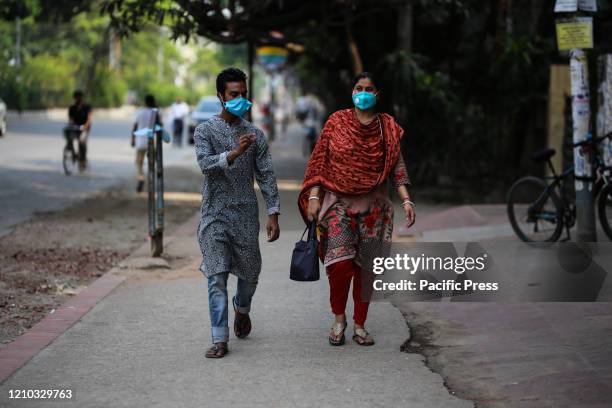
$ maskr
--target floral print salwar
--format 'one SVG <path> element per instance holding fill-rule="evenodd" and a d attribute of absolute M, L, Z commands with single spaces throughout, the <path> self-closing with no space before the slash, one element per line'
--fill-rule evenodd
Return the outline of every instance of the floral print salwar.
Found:
<path fill-rule="evenodd" d="M 389 198 L 388 189 L 389 183 L 395 188 L 410 183 L 402 157 L 400 156 L 389 178 L 389 182 L 379 185 L 374 191 L 357 197 L 345 196 L 326 190 L 323 201 L 318 223 L 320 236 L 319 255 L 326 267 L 336 262 L 352 258 L 360 266 L 364 256 L 373 256 L 385 250 L 391 242 L 393 230 L 393 205 Z"/>

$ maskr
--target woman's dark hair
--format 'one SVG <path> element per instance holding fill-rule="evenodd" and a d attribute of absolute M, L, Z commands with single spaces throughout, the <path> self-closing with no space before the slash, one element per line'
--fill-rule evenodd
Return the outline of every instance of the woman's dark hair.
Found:
<path fill-rule="evenodd" d="M 216 79 L 216 86 L 217 92 L 222 95 L 225 93 L 227 82 L 247 82 L 247 77 L 245 73 L 239 69 L 234 67 L 225 69 L 219 73 Z"/>
<path fill-rule="evenodd" d="M 83 98 L 84 94 L 82 90 L 75 90 L 73 93 L 73 98 L 75 99 L 79 98 Z"/>
<path fill-rule="evenodd" d="M 153 108 L 157 106 L 156 101 L 153 95 L 149 94 L 147 94 L 144 99 L 146 107 Z"/>
<path fill-rule="evenodd" d="M 377 89 L 379 89 L 378 83 L 374 77 L 370 72 L 365 71 L 361 73 L 355 77 L 352 84 L 352 88 L 354 88 L 357 83 L 362 79 L 370 79 Z"/>

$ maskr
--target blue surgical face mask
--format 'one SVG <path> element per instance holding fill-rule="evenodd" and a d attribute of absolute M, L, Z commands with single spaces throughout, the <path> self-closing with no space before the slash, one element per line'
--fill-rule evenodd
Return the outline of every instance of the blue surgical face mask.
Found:
<path fill-rule="evenodd" d="M 248 111 L 253 104 L 245 98 L 239 97 L 234 99 L 224 102 L 224 106 L 227 111 L 231 114 L 240 117 L 244 115 Z"/>
<path fill-rule="evenodd" d="M 361 91 L 363 92 L 353 93 L 352 97 L 354 104 L 358 109 L 363 110 L 367 110 L 371 108 L 376 105 L 377 100 L 376 99 L 376 95 L 370 92 Z"/>

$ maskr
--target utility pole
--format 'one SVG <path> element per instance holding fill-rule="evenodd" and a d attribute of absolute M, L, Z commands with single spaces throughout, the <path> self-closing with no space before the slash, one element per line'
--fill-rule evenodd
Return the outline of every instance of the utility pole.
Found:
<path fill-rule="evenodd" d="M 593 186 L 591 152 L 580 147 L 574 147 L 574 164 L 577 218 L 577 242 L 593 242 L 597 241 L 593 194 Z M 590 105 L 588 71 L 588 64 L 587 57 L 584 51 L 580 49 L 572 49 L 570 53 L 570 67 L 573 127 L 573 143 L 580 143 L 587 139 L 590 132 Z"/>
<path fill-rule="evenodd" d="M 21 19 L 20 17 L 16 17 L 16 32 L 15 55 L 15 67 L 20 69 L 21 65 L 21 44 L 22 28 Z"/>
<path fill-rule="evenodd" d="M 574 144 L 586 141 L 591 135 L 590 91 L 588 73 L 588 60 L 584 49 L 593 48 L 593 18 L 578 12 L 583 11 L 592 12 L 596 11 L 596 0 L 557 0 L 555 6 L 555 13 L 570 13 L 568 18 L 556 21 L 557 42 L 559 50 L 569 50 L 573 130 L 573 140 Z M 580 147 L 574 147 L 575 196 L 577 220 L 577 242 L 597 242 L 593 190 L 593 173 L 591 157 L 592 151 Z"/>
<path fill-rule="evenodd" d="M 109 37 L 109 68 L 114 71 L 118 71 L 120 69 L 121 47 L 121 43 L 120 39 L 117 35 L 114 30 L 111 30 Z"/>
<path fill-rule="evenodd" d="M 597 123 L 597 134 L 599 138 L 607 135 L 612 132 L 612 54 L 608 53 L 599 57 L 599 73 L 600 83 L 598 91 L 598 102 L 599 100 Z M 608 138 L 602 142 L 603 160 L 606 166 L 612 166 L 612 141 Z"/>
<path fill-rule="evenodd" d="M 159 33 L 158 47 L 157 58 L 157 77 L 158 81 L 162 82 L 164 75 L 164 44 L 165 34 L 162 26 Z"/>

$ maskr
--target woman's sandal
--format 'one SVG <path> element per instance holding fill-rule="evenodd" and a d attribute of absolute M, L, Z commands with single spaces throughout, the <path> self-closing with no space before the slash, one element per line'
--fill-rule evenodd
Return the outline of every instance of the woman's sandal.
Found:
<path fill-rule="evenodd" d="M 355 328 L 353 337 L 352 338 L 358 345 L 365 346 L 370 346 L 375 344 L 375 343 L 372 337 L 369 332 L 362 328 Z"/>
<path fill-rule="evenodd" d="M 215 343 L 211 348 L 206 351 L 205 357 L 208 358 L 222 358 L 229 352 L 227 343 L 223 342 L 218 342 L 220 343 Z"/>
<path fill-rule="evenodd" d="M 329 343 L 334 346 L 342 346 L 345 342 L 345 335 L 344 333 L 347 326 L 346 322 L 342 323 L 336 322 L 332 325 L 331 332 L 329 338 Z M 338 340 L 335 339 L 338 338 Z"/>

